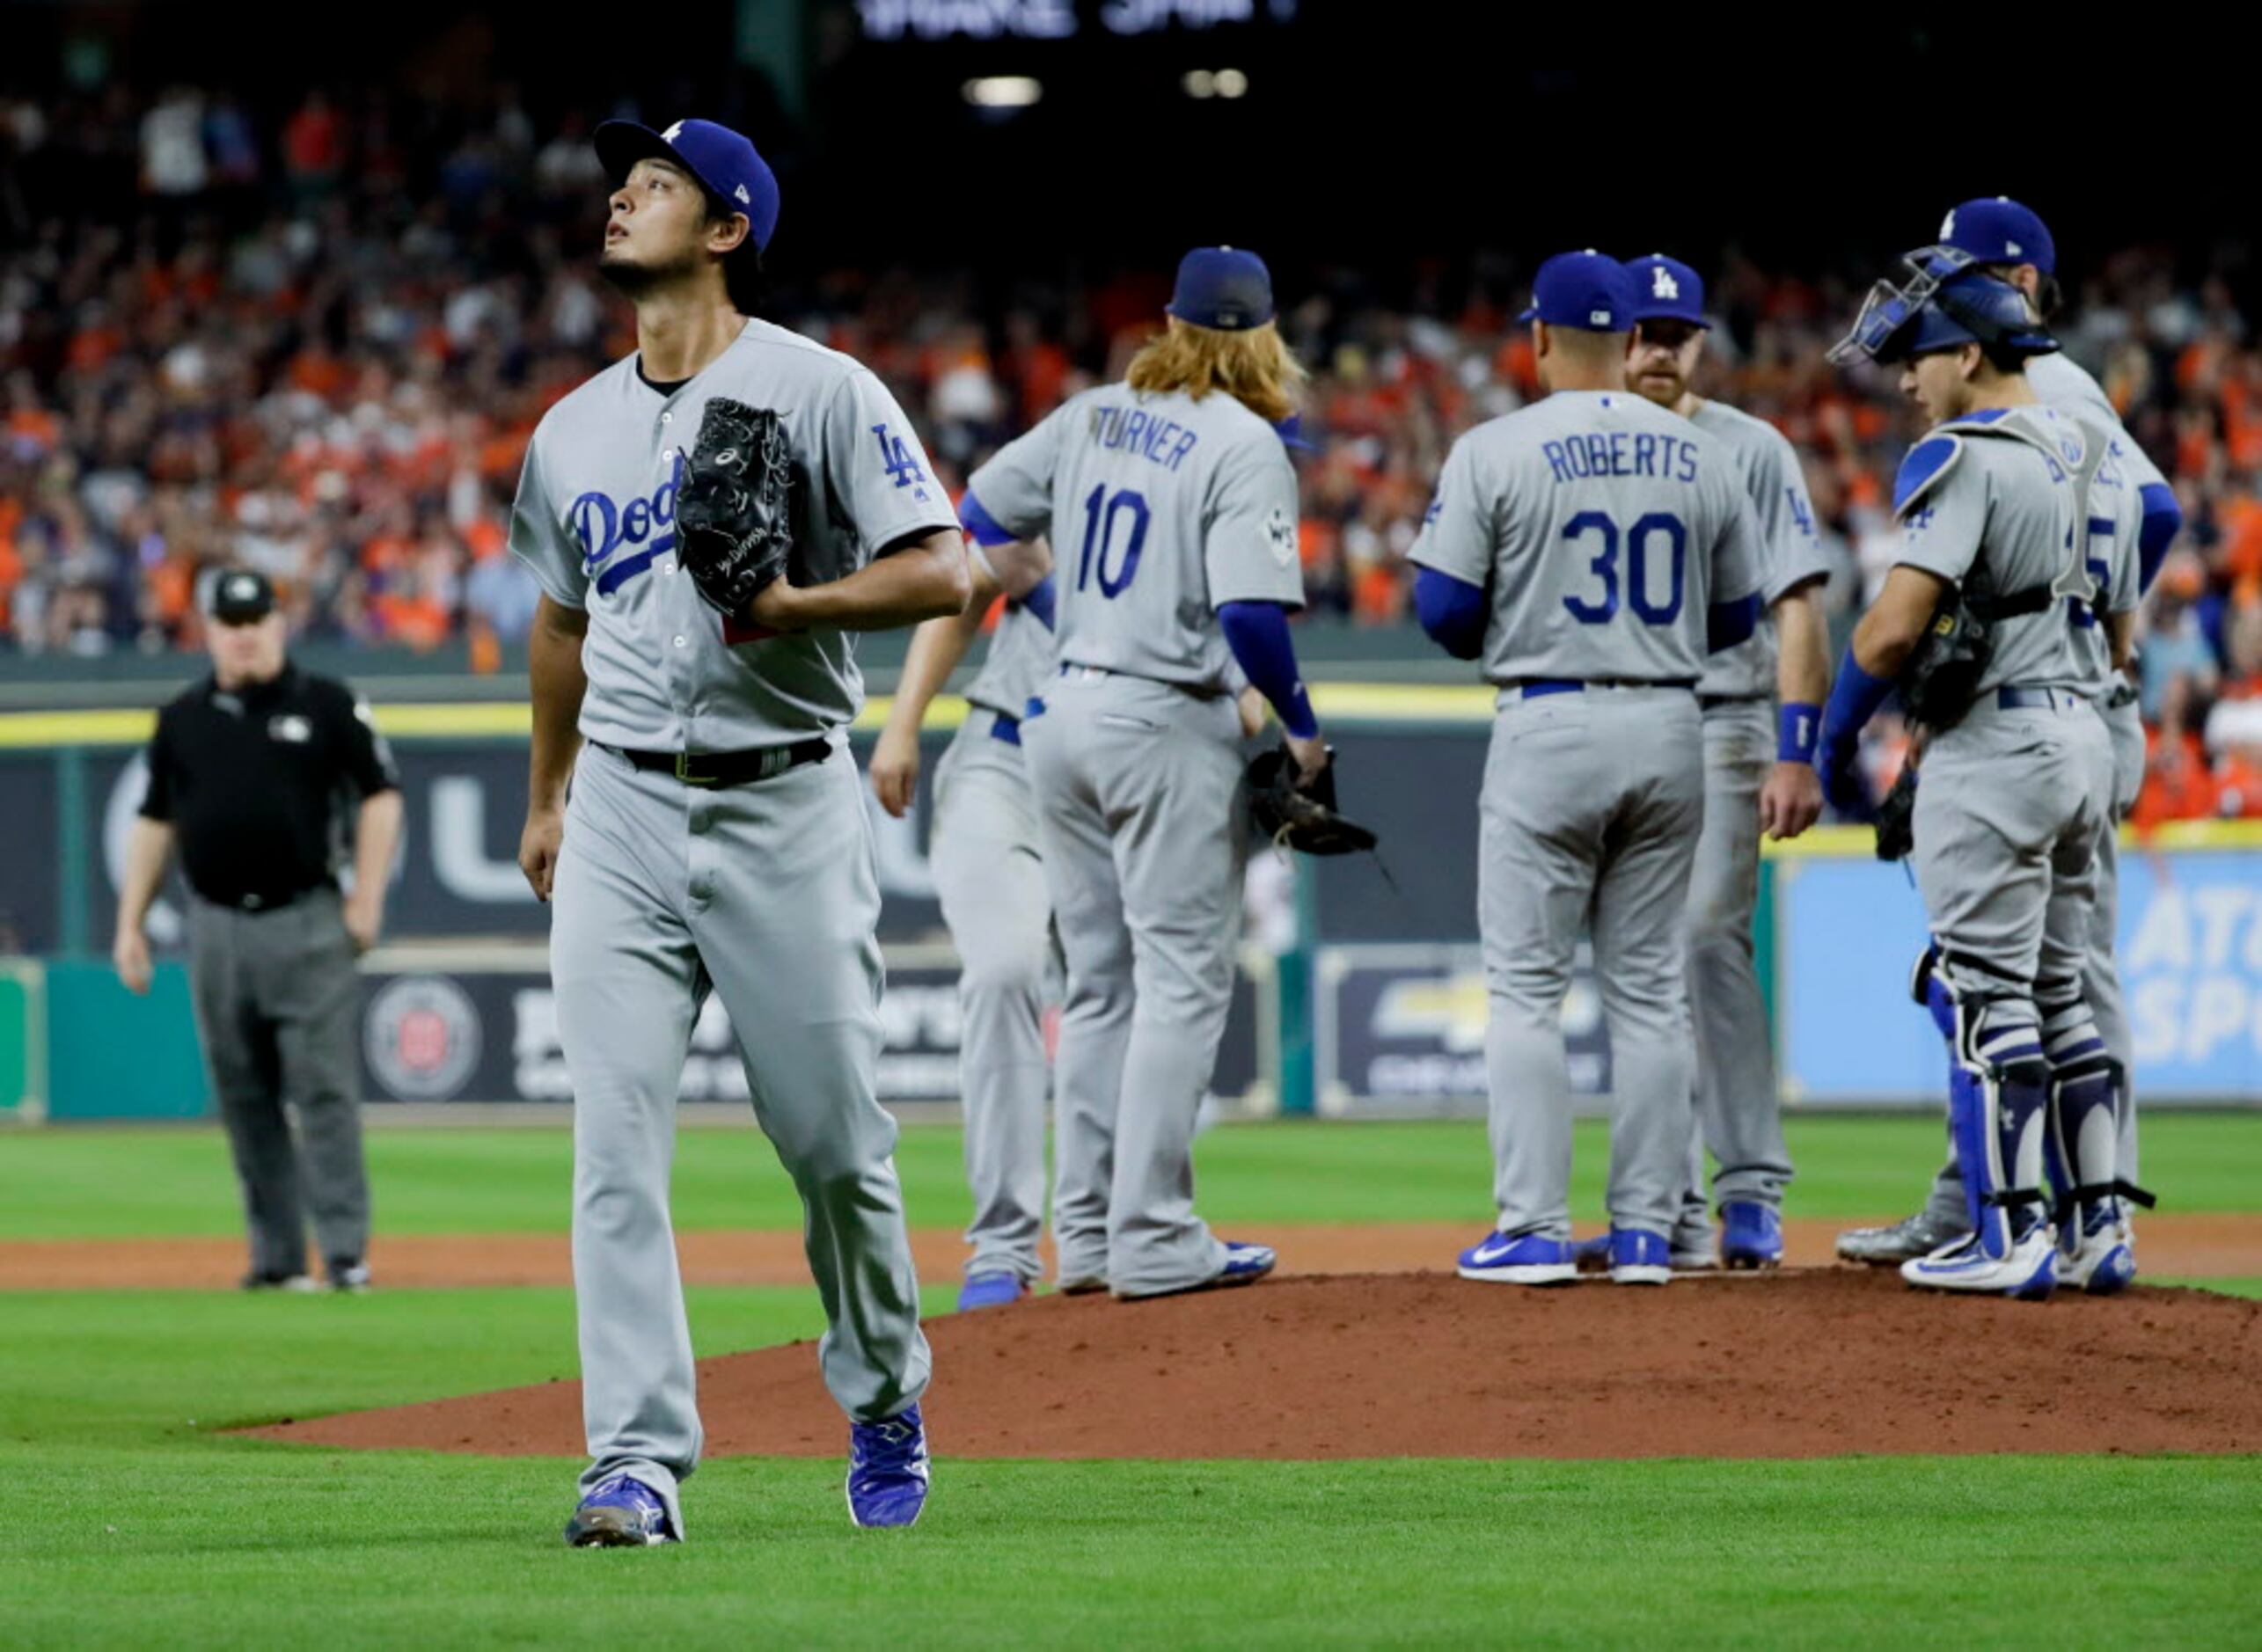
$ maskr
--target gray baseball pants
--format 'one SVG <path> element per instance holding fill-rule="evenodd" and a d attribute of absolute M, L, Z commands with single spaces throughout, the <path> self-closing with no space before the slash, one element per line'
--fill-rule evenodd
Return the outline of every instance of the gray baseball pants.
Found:
<path fill-rule="evenodd" d="M 1057 1065 L 1055 1232 L 1063 1284 L 1106 1283 L 1121 1296 L 1156 1295 L 1201 1284 L 1223 1268 L 1226 1248 L 1194 1211 L 1191 1144 L 1226 1018 L 1233 981 L 1246 828 L 1238 716 L 1231 697 L 1204 698 L 1160 682 L 1071 667 L 1023 735 L 1036 788 L 1044 865 L 1067 973 Z"/>
<path fill-rule="evenodd" d="M 751 783 L 708 790 L 644 771 L 600 747 L 584 747 L 576 768 L 554 888 L 551 954 L 563 1051 L 575 1087 L 574 1261 L 589 1451 L 582 1491 L 626 1471 L 659 1492 L 682 1531 L 677 1484 L 696 1468 L 703 1439 L 669 1199 L 677 1088 L 694 1022 L 707 991 L 720 993 L 741 1049 L 755 1114 L 804 1202 L 806 1253 L 829 1323 L 817 1350 L 826 1387 L 852 1418 L 870 1422 L 899 1414 L 921 1396 L 931 1369 L 893 1152 L 897 1126 L 874 1095 L 882 969 L 875 932 L 880 903 L 871 834 L 856 768 L 837 742 L 831 757 Z"/>
<path fill-rule="evenodd" d="M 253 1273 L 274 1278 L 306 1272 L 306 1227 L 310 1214 L 320 1257 L 332 1272 L 365 1261 L 370 1220 L 360 1113 L 357 1041 L 361 1003 L 354 944 L 344 925 L 339 892 L 323 888 L 283 908 L 253 912 L 193 898 L 188 907 L 192 1000 L 212 1087 L 219 1107 L 244 1202 Z"/>
<path fill-rule="evenodd" d="M 1683 689 L 1589 689 L 1532 698 L 1504 691 L 1490 742 L 1482 786 L 1479 903 L 1490 1011 L 1487 1042 L 1490 1132 L 1500 1232 L 1568 1238 L 1572 1112 L 1560 1020 L 1581 928 L 1591 928 L 1595 972 L 1609 1029 L 1614 1106 L 1607 1202 L 1614 1227 L 1672 1233 L 1687 1173 L 1693 1060 L 1686 993 L 1685 908 L 1704 803 L 1703 740 L 1695 696 Z"/>
<path fill-rule="evenodd" d="M 935 818 L 930 859 L 941 903 L 961 961 L 961 1084 L 964 1119 L 964 1166 L 974 1203 L 967 1275 L 1010 1273 L 1032 1283 L 1043 1276 L 1037 1248 L 1043 1221 L 1049 1070 L 1042 1027 L 1051 950 L 1051 915 L 1027 762 L 1022 748 L 996 736 L 997 713 L 974 706 L 946 752 L 935 773 Z"/>
<path fill-rule="evenodd" d="M 1688 895 L 1688 990 L 1696 1058 L 1688 1178 L 1673 1243 L 1675 1251 L 1711 1250 L 1711 1211 L 1729 1201 L 1751 1201 L 1780 1209 L 1792 1168 L 1783 1135 L 1770 1027 L 1757 972 L 1753 928 L 1761 868 L 1760 793 L 1774 764 L 1776 735 L 1772 701 L 1754 698 L 1717 704 L 1702 711 L 1705 801 Z M 1703 1158 L 1708 1148 L 1716 1165 L 1708 1201 Z"/>
<path fill-rule="evenodd" d="M 2133 1182 L 2138 1180 L 2138 1136 L 2133 1037 L 2127 1017 L 2117 962 L 2119 825 L 2133 810 L 2144 778 L 2146 752 L 2141 713 L 2134 700 L 2119 708 L 2100 711 L 2109 739 L 2112 762 L 2111 806 L 2097 829 L 2094 853 L 2096 891 L 2089 908 L 2081 967 L 2082 993 L 2098 1031 L 2122 1073 L 2116 1173 Z M 1960 1168 L 1952 1148 L 1928 1196 L 1928 1212 L 1936 1222 L 1959 1231 L 1969 1225 Z"/>

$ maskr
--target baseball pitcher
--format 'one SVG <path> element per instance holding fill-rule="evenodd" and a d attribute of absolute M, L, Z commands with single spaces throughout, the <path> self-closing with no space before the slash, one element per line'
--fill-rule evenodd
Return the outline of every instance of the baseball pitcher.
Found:
<path fill-rule="evenodd" d="M 869 826 L 843 735 L 863 698 L 852 633 L 960 611 L 969 593 L 962 535 L 905 416 L 875 376 L 846 357 L 750 316 L 751 283 L 778 216 L 775 178 L 746 138 L 711 122 L 684 120 L 662 133 L 619 121 L 598 128 L 597 149 L 614 184 L 601 270 L 636 305 L 638 350 L 564 398 L 541 420 L 525 457 L 510 537 L 545 592 L 530 647 L 533 729 L 530 804 L 520 861 L 538 895 L 553 903 L 551 961 L 575 1109 L 573 1245 L 589 1463 L 567 1538 L 576 1546 L 643 1545 L 682 1539 L 679 1484 L 698 1465 L 702 1436 L 668 1201 L 677 1086 L 702 1000 L 719 993 L 737 1036 L 755 1113 L 803 1198 L 808 1256 L 829 1321 L 818 1351 L 825 1383 L 852 1420 L 847 1502 L 859 1525 L 908 1525 L 924 1506 L 929 1470 L 919 1402 L 930 1372 L 892 1151 L 897 1131 L 874 1094 L 882 967 L 875 935 L 879 895 Z"/>

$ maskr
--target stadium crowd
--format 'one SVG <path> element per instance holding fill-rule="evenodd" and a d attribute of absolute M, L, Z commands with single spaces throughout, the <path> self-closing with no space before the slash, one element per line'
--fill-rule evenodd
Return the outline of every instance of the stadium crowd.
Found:
<path fill-rule="evenodd" d="M 526 436 L 550 402 L 630 345 L 626 318 L 593 269 L 604 186 L 582 113 L 540 129 L 508 88 L 477 121 L 446 120 L 378 93 L 338 102 L 318 91 L 267 121 L 223 92 L 179 88 L 141 102 L 119 89 L 67 99 L 0 99 L 0 649 L 84 654 L 196 646 L 198 574 L 229 561 L 260 567 L 281 583 L 302 636 L 425 650 L 464 636 L 484 665 L 526 631 L 536 589 L 504 547 L 509 501 Z M 2188 523 L 2144 615 L 2141 694 L 2156 749 L 2140 820 L 2262 813 L 2262 356 L 2224 271 L 2180 267 L 2156 252 L 2068 249 L 2075 277 L 2060 332 L 2176 485 Z M 1538 394 L 1529 341 L 1512 320 L 1526 271 L 1482 264 L 1417 272 L 1414 290 L 1385 304 L 1351 271 L 1320 280 L 1282 325 L 1314 376 L 1305 425 L 1303 549 L 1314 610 L 1364 626 L 1408 624 L 1408 551 L 1453 436 Z M 967 277 L 831 273 L 777 284 L 772 318 L 857 355 L 889 379 L 954 485 L 998 443 L 1082 385 L 1115 373 L 1159 315 L 1173 247 L 1147 273 L 994 292 Z M 1777 274 L 1731 254 L 1711 275 L 1715 329 L 1705 390 L 1776 422 L 1798 447 L 1836 566 L 1832 606 L 1846 618 L 1890 563 L 1889 479 L 1915 429 L 1890 383 L 1832 369 L 1823 354 L 1854 313 L 1867 272 Z"/>

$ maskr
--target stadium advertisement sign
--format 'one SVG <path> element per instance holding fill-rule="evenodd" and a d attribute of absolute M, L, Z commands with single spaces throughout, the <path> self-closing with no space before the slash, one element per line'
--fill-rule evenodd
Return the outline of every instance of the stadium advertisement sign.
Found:
<path fill-rule="evenodd" d="M 371 1102 L 437 1103 L 565 1102 L 573 1096 L 560 1037 L 557 1002 L 541 951 L 513 947 L 443 949 L 399 948 L 374 955 L 365 972 L 362 1043 L 364 1094 Z M 876 1088 L 883 1103 L 949 1103 L 959 1100 L 958 1060 L 961 1031 L 956 958 L 945 947 L 888 948 Z M 744 1102 L 750 1092 L 727 1015 L 719 999 L 710 995 L 693 1026 L 679 1093 L 680 1100 Z M 1238 981 L 1214 1088 L 1222 1098 L 1246 1100 L 1257 1085 L 1259 990 L 1256 978 L 1244 972 Z"/>
<path fill-rule="evenodd" d="M 1486 1097 L 1485 1036 L 1489 1011 L 1481 953 L 1474 946 L 1420 944 L 1322 947 L 1317 967 L 1315 1017 L 1320 1112 L 1332 1116 L 1397 1116 L 1482 1112 Z M 1609 1052 L 1588 948 L 1581 944 L 1563 1012 L 1569 1071 L 1574 1095 L 1595 1097 L 1609 1089 Z"/>
<path fill-rule="evenodd" d="M 1777 982 L 1779 1042 L 1786 1099 L 1812 1105 L 1861 1105 L 1944 1096 L 1947 1057 L 1929 1019 L 1907 997 L 1907 970 L 1927 939 L 1922 906 L 1903 870 L 1869 860 L 1802 859 L 1778 863 L 1777 909 L 1784 969 Z M 2141 1096 L 2162 1101 L 2251 1104 L 2262 1095 L 2262 852 L 2217 850 L 2122 851 L 2118 944 Z"/>

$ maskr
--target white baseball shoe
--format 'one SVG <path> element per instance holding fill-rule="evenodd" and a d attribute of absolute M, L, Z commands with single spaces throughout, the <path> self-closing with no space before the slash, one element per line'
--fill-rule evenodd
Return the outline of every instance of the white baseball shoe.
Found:
<path fill-rule="evenodd" d="M 1914 1286 L 1934 1290 L 2002 1295 L 2023 1300 L 2047 1300 L 2056 1286 L 2059 1258 L 2053 1230 L 2047 1223 L 2038 1224 L 2002 1260 L 1988 1257 L 1975 1236 L 1954 1241 L 1925 1256 L 1905 1261 L 1900 1269 L 1904 1279 Z"/>
<path fill-rule="evenodd" d="M 2136 1273 L 2132 1228 L 2125 1217 L 2117 1218 L 2100 1210 L 2081 1221 L 2081 1228 L 2073 1247 L 2060 1250 L 2057 1263 L 2058 1283 L 2062 1287 L 2099 1296 L 2117 1294 L 2133 1281 Z"/>

